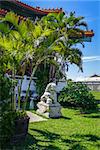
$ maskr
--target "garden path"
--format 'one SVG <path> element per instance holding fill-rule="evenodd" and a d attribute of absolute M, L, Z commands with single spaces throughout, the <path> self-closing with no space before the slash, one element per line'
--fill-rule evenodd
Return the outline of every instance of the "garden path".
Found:
<path fill-rule="evenodd" d="M 29 123 L 33 122 L 46 121 L 48 120 L 40 116 L 29 111 L 27 111 L 27 113 L 30 118 L 29 122 L 31 122 Z"/>

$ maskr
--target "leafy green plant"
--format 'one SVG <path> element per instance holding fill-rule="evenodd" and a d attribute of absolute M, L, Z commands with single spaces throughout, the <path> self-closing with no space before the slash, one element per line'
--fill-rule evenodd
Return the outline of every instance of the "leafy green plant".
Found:
<path fill-rule="evenodd" d="M 59 102 L 63 105 L 68 105 L 81 108 L 83 110 L 89 110 L 96 109 L 96 105 L 97 107 L 94 96 L 91 93 L 88 87 L 86 87 L 88 86 L 80 82 L 75 82 L 69 81 L 66 86 L 61 92 L 59 96 Z"/>
<path fill-rule="evenodd" d="M 58 14 L 50 14 L 39 21 L 33 22 L 28 19 L 26 21 L 22 20 L 20 20 L 19 16 L 15 15 L 14 13 L 10 12 L 11 13 L 7 13 L 5 17 L 1 20 L 0 25 L 1 23 L 0 30 L 0 47 L 2 47 L 2 52 L 0 48 L 0 53 L 4 54 L 1 60 L 0 65 L 0 71 L 3 71 L 3 77 L 7 70 L 11 70 L 11 75 L 13 80 L 14 80 L 18 70 L 21 65 L 22 71 L 22 77 L 23 75 L 24 76 L 26 68 L 26 63 L 27 65 L 30 60 L 32 69 L 29 83 L 26 94 L 25 101 L 23 109 L 25 109 L 27 104 L 30 87 L 33 77 L 41 64 L 46 61 L 49 62 L 53 62 L 53 66 L 59 66 L 58 70 L 59 68 L 60 70 L 60 65 L 57 61 L 60 57 L 67 66 L 74 63 L 75 64 L 82 70 L 82 59 L 81 61 L 82 52 L 78 49 L 75 47 L 76 48 L 72 48 L 78 43 L 79 43 L 83 45 L 83 42 L 79 39 L 73 39 L 72 37 L 84 32 L 82 30 L 78 29 L 78 26 L 83 25 L 81 21 L 83 17 L 76 18 L 74 13 L 70 13 L 69 17 L 64 16 L 64 13 Z M 14 94 L 15 85 L 13 81 L 11 86 L 8 80 L 6 82 L 5 87 L 3 93 L 3 94 L 7 92 L 8 90 L 8 96 L 5 98 L 8 99 L 9 95 L 11 98 L 11 109 L 12 113 L 15 113 L 20 112 L 21 89 L 21 88 L 23 80 L 23 77 L 22 78 L 21 85 L 18 90 L 19 91 L 18 102 L 18 111 L 16 112 L 16 105 L 15 92 Z M 12 123 L 13 122 L 15 117 L 10 117 L 8 112 L 8 115 L 9 125 L 8 129 L 9 127 L 11 130 Z M 51 74 L 54 73 L 55 75 L 55 68 L 57 67 L 51 67 Z M 10 89 L 11 87 L 12 94 L 10 95 Z M 6 70 L 2 70 L 2 64 L 4 69 Z M 2 95 L 1 100 L 3 100 L 3 96 Z M 5 112 L 6 114 L 6 109 Z M 6 123 L 5 126 L 7 125 Z"/>
<path fill-rule="evenodd" d="M 0 24 L 1 24 L 0 32 L 0 46 L 2 46 L 6 51 L 6 55 L 9 56 L 9 60 L 7 64 L 7 68 L 9 68 L 12 72 L 12 78 L 14 79 L 15 76 L 18 70 L 19 66 L 21 66 L 22 70 L 22 77 L 25 73 L 26 65 L 31 59 L 31 75 L 29 83 L 26 94 L 26 99 L 24 108 L 26 108 L 26 104 L 28 99 L 28 96 L 32 79 L 38 69 L 40 65 L 46 61 L 47 64 L 50 63 L 50 68 L 46 76 L 50 73 L 48 79 L 49 77 L 53 79 L 54 79 L 56 74 L 56 70 L 60 70 L 62 64 L 66 63 L 67 68 L 70 64 L 76 64 L 82 71 L 82 61 L 81 59 L 82 53 L 79 48 L 74 47 L 77 43 L 81 44 L 83 47 L 83 42 L 79 37 L 80 33 L 83 33 L 83 30 L 80 29 L 80 26 L 85 26 L 83 27 L 87 28 L 87 24 L 85 22 L 83 25 L 82 19 L 84 19 L 84 17 L 77 17 L 76 18 L 75 13 L 70 13 L 68 17 L 65 16 L 64 13 L 54 14 L 50 14 L 37 21 L 33 22 L 28 19 L 26 21 L 22 20 L 20 20 L 19 16 L 15 15 L 12 11 L 6 14 L 6 15 L 2 20 Z M 21 86 L 19 89 L 18 106 L 19 110 L 20 108 L 20 104 Z M 62 62 L 58 64 L 58 60 L 60 56 Z M 73 38 L 73 37 L 77 37 L 78 38 Z M 49 79 L 46 80 L 50 81 Z M 1 27 L 4 26 L 4 28 Z M 61 69 L 64 70 L 64 68 Z M 14 100 L 13 103 L 14 105 Z"/>
<path fill-rule="evenodd" d="M 2 147 L 6 142 L 6 144 L 10 142 L 12 136 L 14 135 L 15 127 L 16 120 L 19 119 L 25 118 L 27 115 L 25 111 L 7 111 L 3 113 L 0 121 L 0 142 Z"/>
<path fill-rule="evenodd" d="M 42 64 L 41 64 L 35 74 L 35 75 L 37 78 L 36 82 L 35 80 L 36 84 L 36 90 L 38 95 L 41 96 L 45 90 L 47 83 L 48 85 L 49 80 L 48 76 L 49 78 L 49 67 L 50 69 L 49 65 L 45 64 L 46 65 Z"/>

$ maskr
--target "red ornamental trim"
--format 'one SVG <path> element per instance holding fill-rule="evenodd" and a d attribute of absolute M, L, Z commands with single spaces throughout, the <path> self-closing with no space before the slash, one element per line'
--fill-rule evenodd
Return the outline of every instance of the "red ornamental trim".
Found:
<path fill-rule="evenodd" d="M 87 37 L 93 37 L 94 35 L 94 34 L 93 30 L 89 31 L 84 31 L 84 35 Z M 0 10 L 0 15 L 4 15 L 5 16 L 7 14 L 7 10 L 1 9 Z M 26 20 L 28 18 L 18 15 L 20 20 Z M 80 34 L 82 35 L 81 32 Z M 49 13 L 50 13 L 50 12 L 49 11 Z"/>
<path fill-rule="evenodd" d="M 94 35 L 94 34 L 93 30 L 89 31 L 84 31 L 85 36 L 88 37 L 93 37 Z"/>
<path fill-rule="evenodd" d="M 0 9 L 0 15 L 4 16 L 3 15 L 5 16 L 6 15 L 8 11 L 3 9 Z M 22 20 L 26 20 L 27 18 L 23 16 L 18 15 L 19 19 Z"/>
<path fill-rule="evenodd" d="M 1 9 L 0 10 L 0 15 L 6 15 L 7 14 L 7 10 Z"/>
<path fill-rule="evenodd" d="M 12 1 L 15 2 L 17 4 L 18 4 L 23 7 L 29 9 L 33 11 L 38 12 L 42 14 L 54 13 L 52 12 L 57 13 L 63 12 L 61 7 L 60 9 L 56 8 L 58 9 L 42 9 L 41 11 L 40 7 L 36 7 L 36 8 L 30 6 L 17 0 Z"/>

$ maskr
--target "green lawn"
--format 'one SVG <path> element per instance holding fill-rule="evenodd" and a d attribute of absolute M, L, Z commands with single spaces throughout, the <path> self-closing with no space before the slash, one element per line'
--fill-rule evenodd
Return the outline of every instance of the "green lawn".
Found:
<path fill-rule="evenodd" d="M 26 140 L 25 144 L 15 149 L 22 150 L 99 150 L 100 148 L 100 115 L 99 113 L 85 114 L 80 114 L 78 110 L 63 108 L 62 111 L 63 117 L 59 119 L 47 119 L 49 120 L 44 122 L 30 123 L 29 128 L 29 133 Z"/>
<path fill-rule="evenodd" d="M 95 99 L 100 100 L 100 92 L 95 91 L 91 91 L 91 92 L 95 97 Z"/>

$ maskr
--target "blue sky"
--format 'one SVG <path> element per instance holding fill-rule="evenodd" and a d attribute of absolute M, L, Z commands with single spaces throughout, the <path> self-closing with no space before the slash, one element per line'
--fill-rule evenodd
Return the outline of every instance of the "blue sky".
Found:
<path fill-rule="evenodd" d="M 69 78 L 76 79 L 77 77 L 77 79 L 89 76 L 95 74 L 99 74 L 100 76 L 100 0 L 21 0 L 21 1 L 26 3 L 34 7 L 39 6 L 42 8 L 64 8 L 62 9 L 66 12 L 64 13 L 70 13 L 68 12 L 74 11 L 76 12 L 76 16 L 84 16 L 85 18 L 86 23 L 87 21 L 88 27 L 89 29 L 94 31 L 95 35 L 92 39 L 92 42 L 85 42 L 85 48 L 79 47 L 82 50 L 83 54 L 83 71 L 85 72 L 81 73 L 79 70 L 75 65 L 70 66 L 68 74 L 67 74 Z"/>

